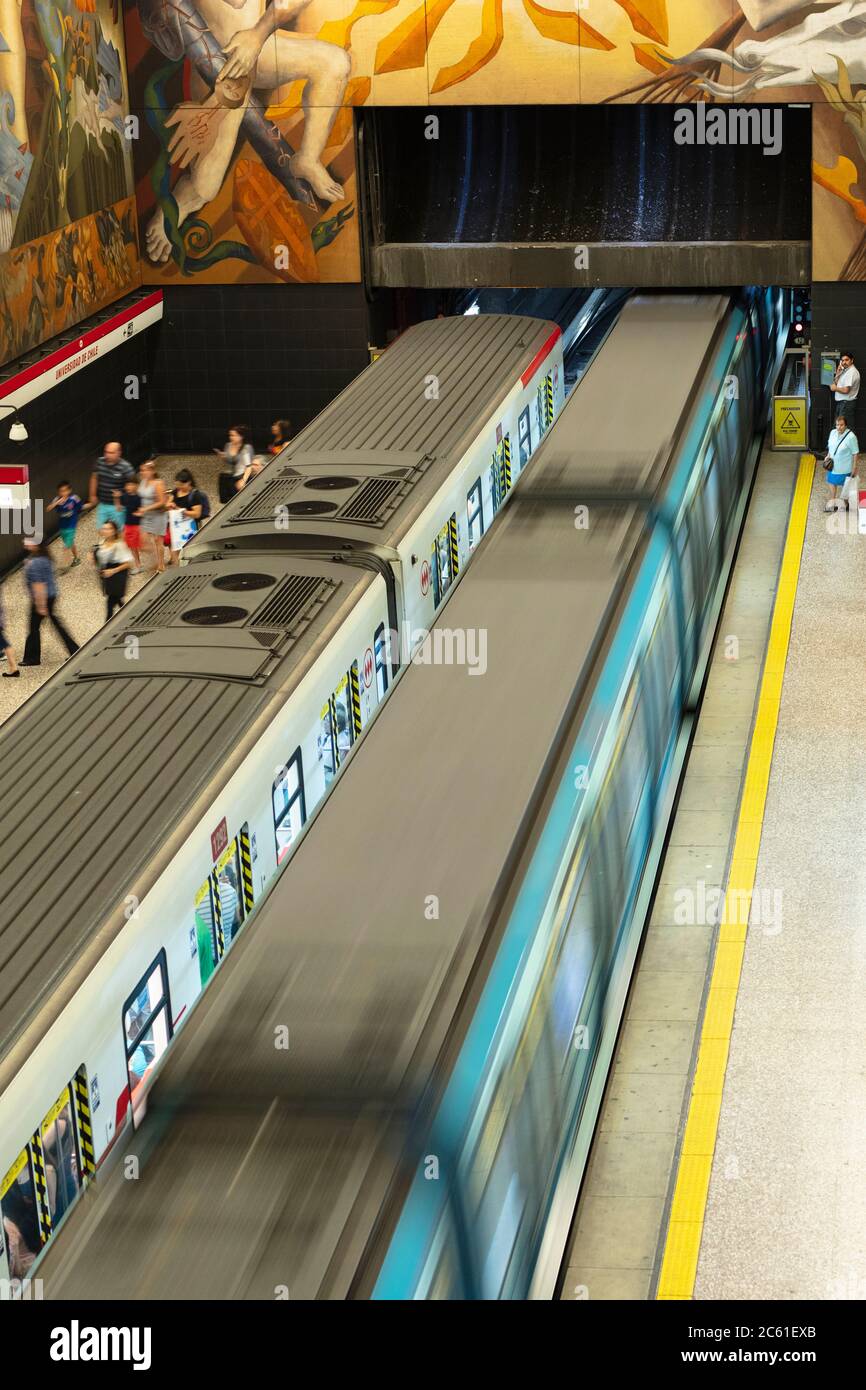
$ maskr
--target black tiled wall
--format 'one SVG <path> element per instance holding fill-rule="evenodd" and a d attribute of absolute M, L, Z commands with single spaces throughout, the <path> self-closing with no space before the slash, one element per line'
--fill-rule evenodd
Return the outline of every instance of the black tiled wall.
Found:
<path fill-rule="evenodd" d="M 265 449 L 272 419 L 288 417 L 296 434 L 368 364 L 367 305 L 361 285 L 286 285 L 232 286 L 194 285 L 165 290 L 164 319 L 152 336 L 152 371 L 149 394 L 154 451 L 207 451 L 224 443 L 229 424 L 244 423 L 252 427 L 256 449 Z"/>
<path fill-rule="evenodd" d="M 813 449 L 820 450 L 822 458 L 826 450 L 827 438 L 833 423 L 833 404 L 829 390 L 820 386 L 820 355 L 823 350 L 849 351 L 854 354 L 855 362 L 862 378 L 855 414 L 854 428 L 862 449 L 866 449 L 866 284 L 859 282 L 819 282 L 812 285 L 812 355 L 810 427 L 810 439 Z"/>
<path fill-rule="evenodd" d="M 58 480 L 68 479 L 79 494 L 86 499 L 92 468 L 106 441 L 121 440 L 126 457 L 136 465 L 150 454 L 150 428 L 148 398 L 148 349 L 147 332 L 123 344 L 20 409 L 29 437 L 23 444 L 12 443 L 7 436 L 12 416 L 0 421 L 0 463 L 29 465 L 31 498 L 51 502 Z M 21 537 L 0 533 L 0 573 L 21 557 Z M 135 376 L 140 382 L 139 399 L 127 399 L 128 379 Z M 48 535 L 57 529 L 53 513 L 46 517 Z"/>

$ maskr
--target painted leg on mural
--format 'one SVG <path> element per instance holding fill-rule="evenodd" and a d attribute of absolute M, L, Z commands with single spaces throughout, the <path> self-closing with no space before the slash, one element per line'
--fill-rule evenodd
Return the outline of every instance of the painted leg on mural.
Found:
<path fill-rule="evenodd" d="M 294 177 L 307 181 L 317 196 L 327 202 L 340 201 L 344 195 L 343 187 L 333 179 L 321 162 L 321 157 L 344 95 L 351 67 L 351 55 L 336 45 L 300 35 L 278 32 L 273 47 L 269 44 L 260 55 L 256 69 L 255 86 L 273 89 L 290 81 L 306 78 L 302 99 L 305 121 L 300 148 L 290 162 Z"/>

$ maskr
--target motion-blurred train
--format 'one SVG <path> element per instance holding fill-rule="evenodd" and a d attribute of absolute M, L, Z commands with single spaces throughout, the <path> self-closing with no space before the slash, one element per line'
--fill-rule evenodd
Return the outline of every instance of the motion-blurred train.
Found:
<path fill-rule="evenodd" d="M 189 544 L 183 567 L 147 586 L 2 728 L 0 748 L 7 798 L 0 822 L 0 1176 L 0 1278 L 29 1268 L 143 1096 L 143 1084 L 384 700 L 401 655 L 431 623 L 563 403 L 561 330 L 551 322 L 503 315 L 437 320 L 410 328 Z"/>
<path fill-rule="evenodd" d="M 742 295 L 640 296 L 630 300 L 496 527 L 484 540 L 447 610 L 452 633 L 486 632 L 487 676 L 470 680 L 459 661 L 406 666 L 385 717 L 375 722 L 327 800 L 154 1079 L 145 1123 L 122 1146 L 141 1163 L 138 1182 L 125 1182 L 120 1147 L 45 1259 L 53 1297 L 526 1298 L 553 1292 L 649 902 L 786 337 L 786 294 L 767 290 Z"/>

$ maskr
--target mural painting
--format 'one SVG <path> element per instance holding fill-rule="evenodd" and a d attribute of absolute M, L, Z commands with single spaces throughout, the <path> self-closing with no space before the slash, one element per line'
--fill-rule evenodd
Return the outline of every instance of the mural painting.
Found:
<path fill-rule="evenodd" d="M 121 16 L 113 0 L 0 0 L 0 362 L 16 357 L 96 311 L 140 283 L 134 210 L 132 148 L 124 127 L 128 106 Z"/>

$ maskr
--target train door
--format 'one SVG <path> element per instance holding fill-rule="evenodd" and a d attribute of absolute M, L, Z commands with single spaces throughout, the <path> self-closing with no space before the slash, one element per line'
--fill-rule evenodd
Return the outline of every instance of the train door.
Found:
<path fill-rule="evenodd" d="M 554 393 L 552 372 L 548 372 L 543 381 L 538 385 L 536 395 L 536 410 L 539 438 L 541 438 L 552 423 L 554 410 Z"/>
<path fill-rule="evenodd" d="M 86 1068 L 82 1066 L 66 1086 L 0 1184 L 0 1213 L 2 1217 L 2 1244 L 7 1256 L 9 1278 L 14 1281 L 27 1279 L 32 1265 L 95 1170 Z"/>
<path fill-rule="evenodd" d="M 128 1082 L 134 1118 L 136 1114 L 136 1099 L 156 1063 L 168 1047 L 172 1034 L 166 954 L 163 948 L 124 1004 L 122 1022 L 126 1055 Z"/>
<path fill-rule="evenodd" d="M 323 766 L 325 788 L 330 785 L 339 767 L 347 755 L 354 741 L 355 736 L 349 689 L 350 679 L 348 672 L 341 679 L 320 713 L 320 729 L 317 742 L 319 761 Z M 357 681 L 357 664 L 355 664 L 355 678 Z"/>
<path fill-rule="evenodd" d="M 374 654 L 377 696 L 379 703 L 383 700 L 388 688 L 389 683 L 388 654 L 389 644 L 386 640 L 385 624 L 380 624 L 376 631 L 374 638 Z"/>
<path fill-rule="evenodd" d="M 199 889 L 195 901 L 195 925 L 201 984 L 208 980 L 232 943 L 253 904 L 252 866 L 249 827 L 245 822 L 238 836 L 234 837 L 224 849 L 207 880 Z"/>
<path fill-rule="evenodd" d="M 432 565 L 434 588 L 434 606 L 438 607 L 457 575 L 459 568 L 456 513 L 452 514 L 438 534 L 432 548 Z"/>

